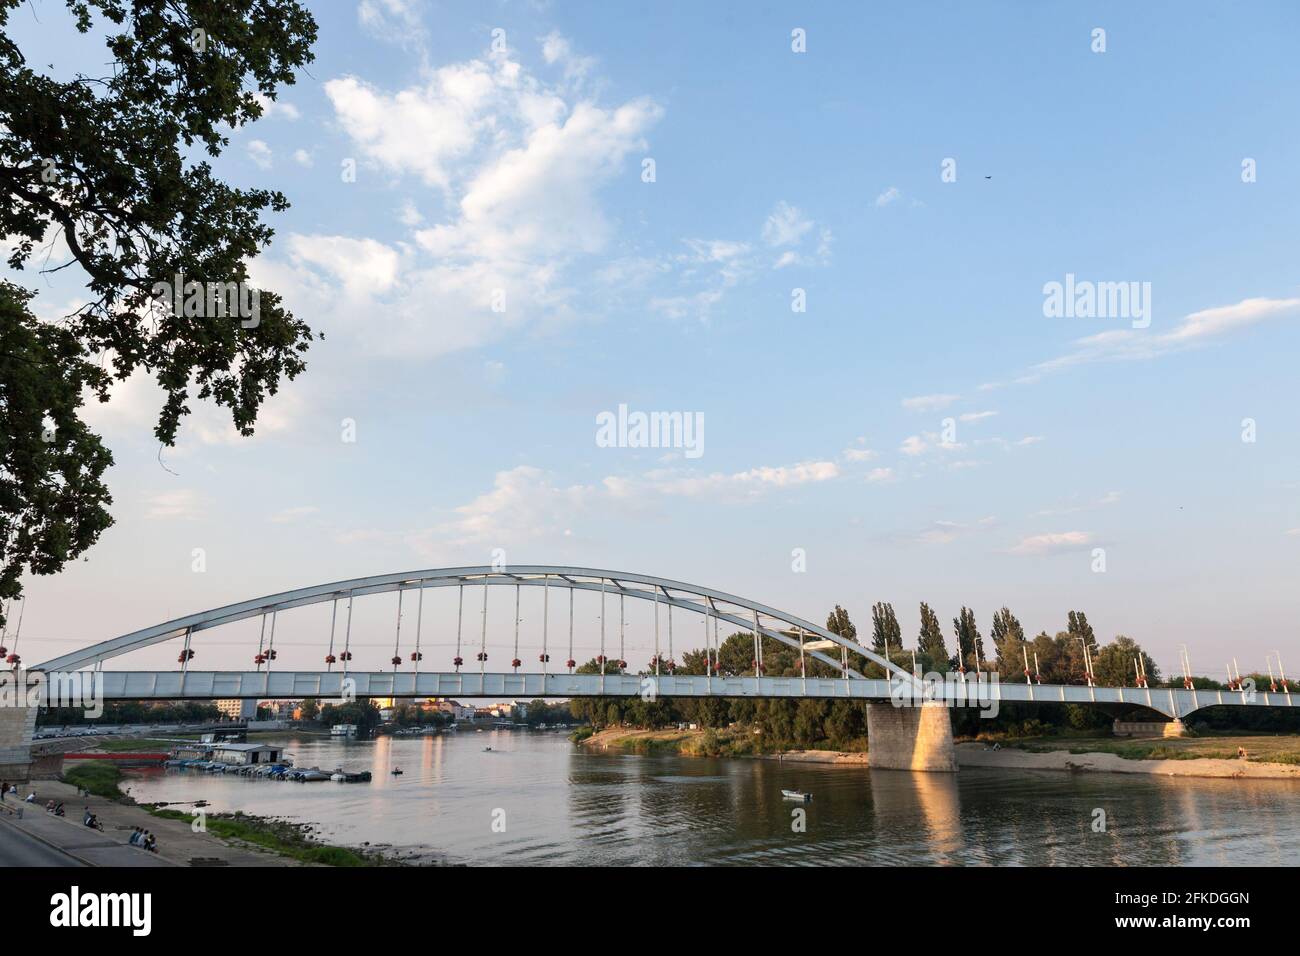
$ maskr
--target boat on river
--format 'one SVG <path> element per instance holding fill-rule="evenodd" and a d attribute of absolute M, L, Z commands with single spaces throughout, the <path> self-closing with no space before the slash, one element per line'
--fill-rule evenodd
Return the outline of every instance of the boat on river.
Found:
<path fill-rule="evenodd" d="M 800 791 L 782 789 L 782 794 L 785 799 L 796 800 L 802 802 L 810 802 L 812 799 L 812 794 Z"/>

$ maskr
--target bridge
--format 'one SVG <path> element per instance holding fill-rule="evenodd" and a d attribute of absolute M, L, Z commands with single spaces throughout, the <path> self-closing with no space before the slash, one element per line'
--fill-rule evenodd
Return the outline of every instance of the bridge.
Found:
<path fill-rule="evenodd" d="M 1009 703 L 1115 704 L 1148 708 L 1176 720 L 1207 706 L 1293 707 L 1287 683 L 1283 691 L 1223 690 L 1094 686 L 1007 682 L 983 674 L 928 681 L 857 642 L 797 616 L 733 594 L 665 578 L 591 568 L 531 565 L 434 569 L 357 578 L 283 592 L 181 617 L 74 651 L 30 668 L 52 683 L 79 675 L 105 700 L 338 697 L 572 697 L 603 696 L 767 698 L 838 698 L 868 701 L 869 736 L 898 738 L 901 765 L 916 767 L 917 739 L 937 735 L 939 753 L 951 750 L 951 732 L 944 708 Z M 275 625 L 283 612 L 324 603 L 332 604 L 329 632 L 320 639 L 324 670 L 276 670 Z M 353 615 L 356 599 L 396 593 L 394 649 L 383 670 L 354 667 Z M 253 670 L 194 670 L 190 664 L 214 629 L 255 618 L 261 621 Z M 425 594 L 456 588 L 455 650 L 450 660 L 430 668 L 424 662 Z M 599 597 L 599 673 L 576 673 L 574 596 L 581 593 Z M 626 632 L 628 599 L 653 605 L 653 658 L 644 673 L 628 673 Z M 488 591 L 493 588 L 514 589 L 513 639 L 505 671 L 496 668 L 503 649 L 488 639 Z M 105 662 L 168 641 L 181 646 L 174 671 L 103 670 Z M 541 597 L 541 653 L 527 671 L 520 656 L 521 594 L 527 589 Z M 719 659 L 721 625 L 751 634 L 753 642 L 752 674 L 725 673 Z M 798 676 L 766 675 L 762 637 L 799 650 Z M 678 674 L 674 654 L 686 644 L 704 653 L 704 674 Z M 849 665 L 857 657 L 878 665 L 884 678 L 868 677 Z M 827 665 L 836 676 L 809 674 L 809 660 Z M 407 652 L 402 645 L 403 623 L 415 603 L 414 629 L 407 622 Z M 691 624 L 673 629 L 677 611 L 692 616 Z M 558 628 L 552 629 L 553 604 L 560 604 Z M 467 628 L 467 613 L 481 618 Z"/>

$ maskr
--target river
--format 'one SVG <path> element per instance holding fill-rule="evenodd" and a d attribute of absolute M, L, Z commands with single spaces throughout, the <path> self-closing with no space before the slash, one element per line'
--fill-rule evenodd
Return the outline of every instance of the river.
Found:
<path fill-rule="evenodd" d="M 412 861 L 474 864 L 717 865 L 1292 865 L 1300 864 L 1300 801 L 1294 783 L 966 768 L 956 774 L 927 774 L 746 759 L 711 759 L 585 751 L 559 733 L 495 730 L 428 737 L 350 741 L 304 736 L 281 740 L 297 766 L 373 771 L 372 783 L 294 783 L 170 770 L 132 771 L 124 785 L 139 802 L 205 800 L 215 812 L 238 810 L 313 824 L 325 842 L 388 847 Z M 803 805 L 782 798 L 781 789 L 809 791 L 815 799 Z"/>

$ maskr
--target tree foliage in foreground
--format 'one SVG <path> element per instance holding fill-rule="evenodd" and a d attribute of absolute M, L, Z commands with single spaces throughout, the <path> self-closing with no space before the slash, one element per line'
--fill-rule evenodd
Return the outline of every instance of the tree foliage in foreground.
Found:
<path fill-rule="evenodd" d="M 317 24 L 297 0 L 64 0 L 79 32 L 104 36 L 108 62 L 63 79 L 28 61 L 6 28 L 23 6 L 19 0 L 0 0 L 0 235 L 6 236 L 11 270 L 57 272 L 75 265 L 87 278 L 85 304 L 42 328 L 32 318 L 22 289 L 4 288 L 0 411 L 7 436 L 0 501 L 0 599 L 18 596 L 22 573 L 50 574 L 85 550 L 108 524 L 109 497 L 100 479 L 111 457 L 77 418 L 73 388 L 107 401 L 110 384 L 144 368 L 165 393 L 154 434 L 169 446 L 195 398 L 227 408 L 239 433 L 251 435 L 264 400 L 305 368 L 303 356 L 314 333 L 285 309 L 273 290 L 259 290 L 257 323 L 182 314 L 156 297 L 157 283 L 249 284 L 247 265 L 273 238 L 262 214 L 287 209 L 287 198 L 275 190 L 234 188 L 216 177 L 208 160 L 223 153 L 231 129 L 258 119 L 264 106 L 311 59 Z M 52 424 L 54 437 L 43 450 L 34 445 Z M 67 261 L 52 260 L 51 250 L 67 248 Z"/>

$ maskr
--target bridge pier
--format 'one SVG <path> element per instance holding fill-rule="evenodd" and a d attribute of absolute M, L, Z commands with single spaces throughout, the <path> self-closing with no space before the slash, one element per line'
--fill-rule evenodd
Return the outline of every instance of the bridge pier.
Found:
<path fill-rule="evenodd" d="M 949 708 L 941 701 L 927 701 L 919 707 L 900 707 L 889 701 L 872 701 L 867 703 L 868 745 L 868 763 L 871 768 L 937 772 L 955 772 L 958 768 L 953 742 Z"/>
<path fill-rule="evenodd" d="M 32 762 L 32 745 L 38 708 L 18 706 L 0 706 L 0 778 L 15 782 L 29 779 Z"/>

